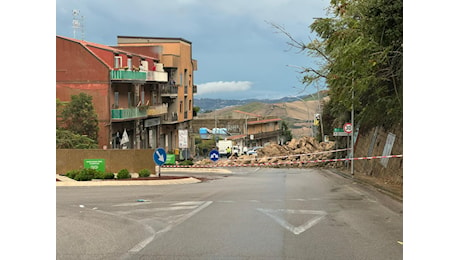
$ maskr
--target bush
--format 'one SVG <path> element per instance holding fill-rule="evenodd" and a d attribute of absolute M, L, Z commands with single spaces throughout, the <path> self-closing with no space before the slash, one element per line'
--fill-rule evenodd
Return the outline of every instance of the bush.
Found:
<path fill-rule="evenodd" d="M 139 171 L 139 177 L 150 177 L 151 173 L 151 171 L 147 169 L 143 169 Z"/>
<path fill-rule="evenodd" d="M 193 165 L 194 164 L 192 160 L 187 160 L 180 162 L 179 166 L 180 165 Z"/>
<path fill-rule="evenodd" d="M 117 175 L 117 179 L 127 179 L 131 178 L 131 175 L 127 169 L 123 169 L 119 171 Z"/>
<path fill-rule="evenodd" d="M 89 168 L 84 168 L 76 175 L 74 179 L 78 181 L 89 181 L 96 177 L 97 176 L 99 172 L 97 170 Z"/>
<path fill-rule="evenodd" d="M 94 179 L 114 179 L 114 175 L 113 173 L 109 173 L 97 171 L 94 177 Z"/>
<path fill-rule="evenodd" d="M 104 179 L 114 179 L 114 173 L 104 173 Z"/>
<path fill-rule="evenodd" d="M 78 170 L 72 170 L 66 173 L 66 177 L 73 179 L 75 179 L 75 176 L 79 173 L 81 172 Z"/>
<path fill-rule="evenodd" d="M 94 179 L 104 179 L 104 177 L 105 173 L 103 172 L 97 171 L 94 177 Z"/>

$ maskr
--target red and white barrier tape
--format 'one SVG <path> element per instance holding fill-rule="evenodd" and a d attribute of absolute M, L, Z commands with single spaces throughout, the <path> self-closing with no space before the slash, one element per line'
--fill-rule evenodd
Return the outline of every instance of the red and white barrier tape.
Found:
<path fill-rule="evenodd" d="M 387 156 L 382 156 L 360 157 L 352 158 L 332 159 L 316 160 L 287 162 L 269 163 L 260 163 L 238 164 L 233 164 L 221 165 L 217 164 L 205 165 L 164 165 L 161 167 L 168 168 L 202 168 L 225 167 L 247 167 L 270 166 L 287 165 L 300 164 L 314 163 L 329 162 L 338 162 L 342 161 L 361 160 L 379 159 L 384 158 L 402 158 L 404 155 L 391 155 Z"/>
<path fill-rule="evenodd" d="M 311 153 L 300 154 L 288 155 L 283 156 L 269 157 L 264 157 L 267 159 L 271 159 L 286 158 L 300 156 L 304 156 L 320 154 L 336 152 L 347 151 L 347 150 L 351 150 L 351 148 L 343 148 L 345 149 L 341 149 L 326 151 Z M 250 160 L 256 160 L 261 158 L 250 158 L 252 159 L 247 159 Z"/>

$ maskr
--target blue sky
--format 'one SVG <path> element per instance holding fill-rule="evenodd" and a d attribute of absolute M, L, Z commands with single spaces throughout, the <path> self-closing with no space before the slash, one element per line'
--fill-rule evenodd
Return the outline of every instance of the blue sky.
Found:
<path fill-rule="evenodd" d="M 198 60 L 198 69 L 195 73 L 195 83 L 198 87 L 197 98 L 221 98 L 228 99 L 267 98 L 273 99 L 298 94 L 303 88 L 297 66 L 310 66 L 315 65 L 311 57 L 287 46 L 288 38 L 272 27 L 269 23 L 282 26 L 297 39 L 306 42 L 314 38 L 308 26 L 314 21 L 313 17 L 325 17 L 329 0 L 270 0 L 258 1 L 183 0 L 154 1 L 140 0 L 122 1 L 106 0 L 56 0 L 56 34 L 74 38 L 74 31 L 72 27 L 73 9 L 80 11 L 79 17 L 83 16 L 84 40 L 107 45 L 116 45 L 116 36 L 180 37 L 192 42 L 194 59 Z M 316 86 L 309 86 L 303 94 L 307 94 L 316 91 Z M 81 34 L 77 31 L 76 38 L 82 38 Z"/>

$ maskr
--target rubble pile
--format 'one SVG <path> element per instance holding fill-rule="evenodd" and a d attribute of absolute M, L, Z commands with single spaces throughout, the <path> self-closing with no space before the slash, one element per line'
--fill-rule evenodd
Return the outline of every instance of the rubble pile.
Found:
<path fill-rule="evenodd" d="M 291 162 L 331 159 L 335 156 L 333 152 L 326 152 L 334 149 L 335 142 L 318 142 L 314 137 L 303 137 L 299 139 L 293 139 L 285 145 L 271 144 L 257 150 L 257 156 L 253 155 L 242 155 L 236 158 L 233 155 L 228 161 L 225 157 L 213 163 L 210 159 L 205 159 L 197 162 L 193 165 L 198 166 L 213 164 L 217 166 L 228 166 L 245 164 L 278 163 L 285 164 Z M 325 163 L 308 163 L 309 164 L 303 166 L 317 166 Z"/>

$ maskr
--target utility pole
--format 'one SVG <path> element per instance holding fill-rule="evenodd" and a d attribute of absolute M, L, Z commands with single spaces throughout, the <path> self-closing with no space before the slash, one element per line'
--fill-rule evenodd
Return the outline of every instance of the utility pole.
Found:
<path fill-rule="evenodd" d="M 354 65 L 354 61 L 352 61 L 353 68 L 352 87 L 352 99 L 351 118 L 351 123 L 352 127 L 351 138 L 351 175 L 354 175 L 354 159 L 353 161 L 354 155 L 354 127 L 355 129 L 354 122 L 354 76 L 355 70 Z"/>

